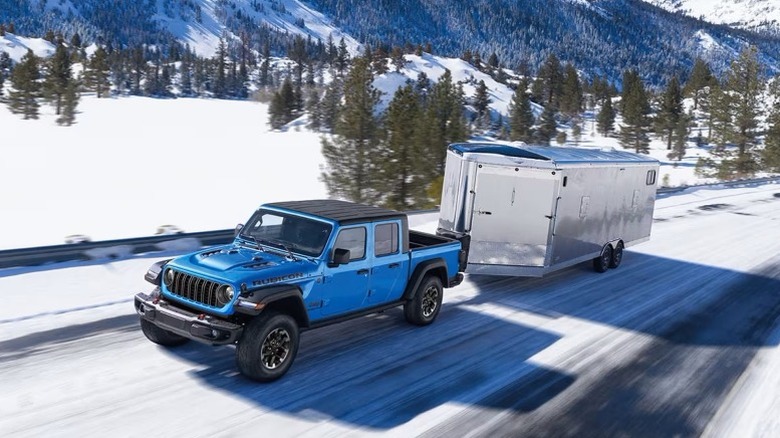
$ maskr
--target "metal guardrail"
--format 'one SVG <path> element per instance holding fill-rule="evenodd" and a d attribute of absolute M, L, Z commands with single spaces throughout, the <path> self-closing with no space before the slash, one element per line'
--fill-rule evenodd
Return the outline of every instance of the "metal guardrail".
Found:
<path fill-rule="evenodd" d="M 150 236 L 146 237 L 111 240 L 5 250 L 0 250 L 0 269 L 19 267 L 38 266 L 46 264 L 73 261 L 88 261 L 102 259 L 121 259 L 131 257 L 135 255 L 166 251 L 188 251 L 203 247 L 229 243 L 234 239 L 234 229 L 212 231 Z M 410 211 L 406 214 L 415 215 L 439 212 L 438 209 Z"/>
<path fill-rule="evenodd" d="M 674 187 L 661 187 L 657 189 L 657 194 L 670 194 L 682 192 L 691 189 L 699 188 L 726 187 L 732 188 L 737 187 L 749 186 L 766 183 L 780 183 L 780 176 L 773 177 L 769 177 L 741 180 L 727 181 L 715 183 L 694 185 L 690 185 Z"/>
<path fill-rule="evenodd" d="M 234 229 L 165 235 L 60 245 L 4 250 L 0 250 L 0 269 L 16 267 L 37 266 L 46 264 L 73 261 L 88 261 L 102 259 L 119 259 L 131 257 L 135 255 L 165 251 L 178 251 L 182 252 L 202 247 L 229 243 L 234 238 Z M 780 183 L 780 176 L 774 177 L 675 187 L 662 187 L 657 190 L 658 194 L 670 195 L 694 188 L 719 187 L 733 187 L 748 186 L 765 183 Z M 434 213 L 439 209 L 410 211 L 406 214 L 414 215 Z"/>

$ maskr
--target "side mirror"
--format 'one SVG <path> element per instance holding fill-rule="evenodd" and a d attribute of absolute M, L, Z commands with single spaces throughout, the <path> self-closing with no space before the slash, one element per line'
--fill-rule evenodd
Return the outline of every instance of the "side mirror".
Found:
<path fill-rule="evenodd" d="M 329 264 L 329 267 L 337 267 L 337 266 L 349 263 L 351 256 L 350 250 L 340 248 L 336 248 L 333 252 L 332 260 Z"/>
<path fill-rule="evenodd" d="M 238 235 L 243 228 L 245 226 L 242 224 L 237 224 L 235 228 L 234 235 L 234 236 L 238 236 Z"/>

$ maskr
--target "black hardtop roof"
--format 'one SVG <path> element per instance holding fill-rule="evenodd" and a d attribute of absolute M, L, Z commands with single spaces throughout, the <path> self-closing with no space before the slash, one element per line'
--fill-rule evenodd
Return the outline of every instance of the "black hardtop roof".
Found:
<path fill-rule="evenodd" d="M 282 209 L 296 211 L 332 220 L 341 224 L 346 224 L 389 219 L 406 219 L 405 213 L 373 206 L 337 200 L 307 200 L 305 201 L 291 201 L 265 204 L 265 206 Z"/>

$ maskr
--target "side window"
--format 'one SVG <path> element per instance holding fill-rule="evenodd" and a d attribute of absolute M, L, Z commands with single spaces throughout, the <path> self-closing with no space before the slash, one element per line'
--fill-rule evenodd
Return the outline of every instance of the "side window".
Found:
<path fill-rule="evenodd" d="M 375 227 L 375 240 L 374 244 L 375 250 L 375 256 L 380 256 L 394 254 L 398 252 L 398 223 L 389 223 L 387 224 L 380 224 Z"/>
<path fill-rule="evenodd" d="M 350 260 L 355 260 L 364 258 L 365 254 L 366 234 L 366 227 L 357 227 L 355 228 L 344 229 L 339 232 L 334 248 L 338 248 L 350 250 L 351 256 Z"/>

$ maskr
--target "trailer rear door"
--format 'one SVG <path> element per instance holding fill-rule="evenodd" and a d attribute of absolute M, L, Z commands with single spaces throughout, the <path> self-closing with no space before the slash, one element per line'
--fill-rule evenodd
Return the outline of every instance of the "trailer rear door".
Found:
<path fill-rule="evenodd" d="M 558 179 L 550 170 L 543 170 L 497 166 L 482 164 L 478 170 L 475 191 L 475 198 L 471 229 L 471 244 L 469 263 L 543 267 L 547 258 L 548 247 L 551 243 L 551 230 L 558 190 Z"/>

